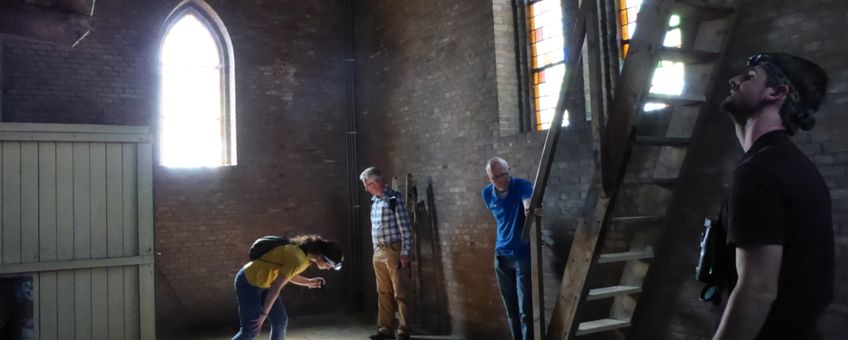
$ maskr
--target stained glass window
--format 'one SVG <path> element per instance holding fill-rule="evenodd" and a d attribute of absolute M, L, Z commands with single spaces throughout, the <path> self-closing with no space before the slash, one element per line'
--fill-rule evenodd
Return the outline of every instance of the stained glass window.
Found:
<path fill-rule="evenodd" d="M 559 96 L 565 71 L 565 40 L 563 28 L 563 9 L 561 0 L 541 0 L 529 2 L 527 14 L 530 28 L 529 35 L 533 92 L 534 96 L 535 124 L 536 130 L 548 129 L 552 121 Z M 563 126 L 569 125 L 566 111 L 563 121 Z"/>

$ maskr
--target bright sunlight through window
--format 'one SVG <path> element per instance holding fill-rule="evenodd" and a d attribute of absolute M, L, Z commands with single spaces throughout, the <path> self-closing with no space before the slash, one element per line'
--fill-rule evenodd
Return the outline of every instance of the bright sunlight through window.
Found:
<path fill-rule="evenodd" d="M 161 164 L 168 167 L 213 167 L 225 165 L 234 165 L 234 158 L 229 156 L 229 129 L 226 67 L 221 44 L 205 19 L 189 10 L 168 29 L 161 51 L 161 85 L 160 148 Z"/>
<path fill-rule="evenodd" d="M 650 93 L 674 96 L 682 95 L 685 79 L 684 77 L 685 71 L 684 63 L 667 60 L 660 60 L 654 73 Z M 630 41 L 636 29 L 636 21 L 639 9 L 641 8 L 642 0 L 620 0 L 620 10 L 619 14 L 620 28 L 622 42 L 622 58 L 626 57 L 626 54 L 629 48 Z M 664 39 L 663 45 L 666 47 L 682 48 L 681 19 L 679 15 L 671 15 L 669 22 L 669 29 Z M 665 108 L 669 105 L 659 102 L 647 102 L 643 109 L 646 111 L 652 111 Z"/>

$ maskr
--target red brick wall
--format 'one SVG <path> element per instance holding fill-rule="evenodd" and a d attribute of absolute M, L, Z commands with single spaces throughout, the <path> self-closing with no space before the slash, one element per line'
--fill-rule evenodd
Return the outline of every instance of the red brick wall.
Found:
<path fill-rule="evenodd" d="M 506 339 L 508 334 L 493 271 L 494 224 L 479 197 L 479 191 L 486 183 L 483 167 L 486 158 L 498 154 L 509 160 L 515 176 L 534 177 L 543 138 L 540 133 L 520 133 L 504 137 L 502 98 L 512 84 L 501 84 L 499 35 L 506 35 L 503 1 L 445 1 L 405 2 L 365 1 L 357 10 L 357 111 L 361 126 L 361 163 L 382 166 L 392 177 L 411 172 L 421 181 L 432 180 L 434 184 L 448 303 L 454 332 L 475 339 Z M 837 249 L 837 298 L 822 320 L 821 328 L 826 339 L 838 339 L 845 333 L 846 305 L 846 234 L 845 230 L 846 164 L 845 118 L 839 115 L 846 103 L 844 31 L 838 28 L 848 7 L 840 1 L 773 1 L 764 9 L 762 1 L 746 0 L 740 15 L 741 24 L 734 32 L 728 61 L 739 67 L 747 55 L 756 50 L 784 50 L 814 59 L 830 71 L 832 81 L 828 104 L 820 114 L 817 128 L 811 133 L 800 133 L 794 140 L 818 164 L 832 191 Z M 631 339 L 709 339 L 716 316 L 697 297 L 701 287 L 692 277 L 697 254 L 697 239 L 703 219 L 716 213 L 728 175 L 740 154 L 729 119 L 715 110 L 708 110 L 696 133 L 675 199 L 669 211 L 669 225 L 648 279 Z M 581 208 L 592 177 L 591 137 L 586 125 L 579 120 L 581 109 L 571 110 L 572 126 L 564 130 L 545 200 L 545 286 L 548 308 L 553 302 L 569 249 L 575 215 Z M 731 73 L 724 71 L 715 91 L 720 96 L 727 92 L 724 80 Z M 634 195 L 621 198 L 628 203 L 638 203 L 645 198 Z M 719 99 L 713 97 L 713 107 L 717 107 Z"/>
<path fill-rule="evenodd" d="M 500 83 L 509 72 L 499 72 L 497 64 L 506 69 L 509 65 L 495 56 L 511 52 L 501 50 L 511 45 L 497 39 L 511 39 L 511 30 L 502 27 L 510 22 L 510 4 L 496 6 L 490 1 L 429 1 L 401 2 L 367 1 L 357 8 L 357 112 L 360 125 L 360 164 L 381 166 L 390 176 L 402 176 L 411 171 L 421 184 L 433 181 L 445 282 L 438 278 L 427 282 L 429 291 L 440 289 L 447 293 L 449 315 L 454 333 L 473 339 L 507 339 L 509 335 L 494 272 L 495 222 L 480 199 L 480 192 L 487 182 L 484 166 L 488 158 L 499 155 L 507 159 L 515 176 L 534 179 L 545 135 L 541 132 L 516 133 L 517 100 L 498 96 L 515 91 L 516 81 Z M 572 237 L 574 216 L 582 207 L 592 176 L 591 137 L 585 120 L 575 118 L 571 127 L 563 130 L 545 203 L 544 241 L 546 302 L 550 314 Z M 516 105 L 506 127 L 501 126 L 509 110 L 499 109 L 499 105 Z M 365 288 L 373 287 L 373 279 L 365 274 Z M 582 117 L 582 110 L 570 107 L 573 117 Z M 370 239 L 365 238 L 366 248 L 370 246 Z"/>
<path fill-rule="evenodd" d="M 166 336 L 172 325 L 204 326 L 219 322 L 229 328 L 238 325 L 232 280 L 235 273 L 245 261 L 247 250 L 254 238 L 267 234 L 319 233 L 347 244 L 347 190 L 345 164 L 344 74 L 343 70 L 344 32 L 341 2 L 335 1 L 216 1 L 209 1 L 228 28 L 234 45 L 238 152 L 238 166 L 213 169 L 177 169 L 155 168 L 156 242 L 157 259 L 156 288 L 160 335 Z M 5 38 L 3 53 L 3 117 L 5 121 L 32 122 L 155 125 L 157 112 L 157 55 L 162 23 L 179 0 L 114 0 L 97 2 L 92 33 L 75 49 L 16 38 Z M 307 294 L 294 286 L 285 289 L 290 316 L 340 309 L 346 292 L 342 273 L 324 273 L 329 279 L 326 298 L 314 292 Z"/>

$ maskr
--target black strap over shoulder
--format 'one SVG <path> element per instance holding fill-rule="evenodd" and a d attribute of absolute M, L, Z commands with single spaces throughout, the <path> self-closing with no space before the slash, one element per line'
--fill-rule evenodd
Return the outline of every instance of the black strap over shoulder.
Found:
<path fill-rule="evenodd" d="M 250 248 L 249 254 L 249 258 L 251 261 L 256 260 L 268 252 L 278 247 L 286 245 L 291 244 L 290 238 L 283 236 L 263 236 L 258 239 L 254 242 Z"/>

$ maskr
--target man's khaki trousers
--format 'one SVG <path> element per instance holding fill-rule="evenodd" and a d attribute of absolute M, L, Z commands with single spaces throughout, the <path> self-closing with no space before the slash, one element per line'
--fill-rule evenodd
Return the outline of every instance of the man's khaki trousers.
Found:
<path fill-rule="evenodd" d="M 404 274 L 409 269 L 400 267 L 400 260 L 401 242 L 396 242 L 389 245 L 376 247 L 373 257 L 373 265 L 376 278 L 376 284 L 378 296 L 378 327 L 381 332 L 389 334 L 393 333 L 394 328 L 393 322 L 395 311 L 397 311 L 398 323 L 397 328 L 399 333 L 408 334 L 407 318 L 408 314 L 407 303 L 408 278 Z"/>

